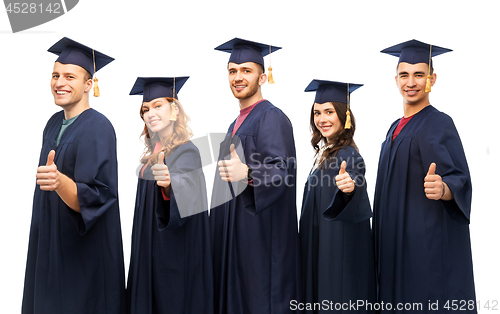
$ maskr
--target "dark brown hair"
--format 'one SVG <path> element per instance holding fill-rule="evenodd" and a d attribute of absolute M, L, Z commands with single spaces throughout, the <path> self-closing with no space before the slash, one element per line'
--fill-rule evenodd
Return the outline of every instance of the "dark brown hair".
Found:
<path fill-rule="evenodd" d="M 92 75 L 89 71 L 85 70 L 85 72 L 84 81 L 87 82 L 88 80 L 92 79 Z"/>
<path fill-rule="evenodd" d="M 259 75 L 264 74 L 265 74 L 265 69 L 264 65 L 254 62 L 253 63 L 257 64 L 258 68 L 258 69 L 262 70 L 259 74 Z M 229 69 L 229 62 L 227 68 Z"/>
<path fill-rule="evenodd" d="M 333 106 L 336 112 L 342 126 L 338 132 L 333 136 L 335 137 L 334 144 L 331 148 L 326 149 L 322 156 L 325 158 L 336 156 L 339 150 L 347 146 L 353 146 L 357 151 L 358 149 L 353 138 L 356 127 L 355 119 L 351 108 L 350 110 L 351 124 L 352 125 L 350 129 L 345 129 L 344 127 L 346 120 L 347 104 L 339 102 L 330 102 Z M 327 138 L 323 136 L 316 126 L 314 119 L 314 104 L 312 105 L 310 117 L 310 126 L 312 133 L 311 144 L 315 151 L 316 156 L 320 150 L 320 142 L 322 145 L 327 145 Z"/>
<path fill-rule="evenodd" d="M 434 71 L 434 69 L 432 65 L 429 67 L 430 73 L 428 74 L 433 75 Z M 399 66 L 399 62 L 396 68 L 396 73 L 398 73 Z"/>

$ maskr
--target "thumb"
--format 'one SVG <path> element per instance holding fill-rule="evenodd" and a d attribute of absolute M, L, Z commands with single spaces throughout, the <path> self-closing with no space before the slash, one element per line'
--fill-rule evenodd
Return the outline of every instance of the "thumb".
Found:
<path fill-rule="evenodd" d="M 53 150 L 51 150 L 48 155 L 46 166 L 49 166 L 53 164 L 54 163 L 55 151 Z"/>
<path fill-rule="evenodd" d="M 435 175 L 436 168 L 436 164 L 435 163 L 431 163 L 431 164 L 428 171 L 427 175 Z"/>
<path fill-rule="evenodd" d="M 346 173 L 346 161 L 344 160 L 341 165 L 341 167 L 339 173 L 339 174 L 343 174 Z"/>
<path fill-rule="evenodd" d="M 231 159 L 235 158 L 240 159 L 235 149 L 235 148 L 234 144 L 231 144 L 230 149 L 231 155 Z"/>
<path fill-rule="evenodd" d="M 156 164 L 164 164 L 164 152 L 160 152 L 158 156 L 158 163 Z"/>

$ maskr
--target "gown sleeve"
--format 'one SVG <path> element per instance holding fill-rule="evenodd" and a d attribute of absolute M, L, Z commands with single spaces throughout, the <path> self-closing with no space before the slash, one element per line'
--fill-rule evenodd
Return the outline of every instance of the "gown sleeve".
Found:
<path fill-rule="evenodd" d="M 422 167 L 427 171 L 432 162 L 436 163 L 436 172 L 448 186 L 453 195 L 453 200 L 449 201 L 440 200 L 443 207 L 453 220 L 461 224 L 469 224 L 470 220 L 472 189 L 470 174 L 463 147 L 458 133 L 452 119 L 444 113 L 436 112 L 427 118 L 425 127 L 420 128 L 418 135 L 418 141 L 422 163 Z"/>
<path fill-rule="evenodd" d="M 171 179 L 171 183 L 170 200 L 164 200 L 160 187 L 156 185 L 158 198 L 156 203 L 155 214 L 157 218 L 157 227 L 159 231 L 178 228 L 184 224 L 190 216 L 206 211 L 208 207 L 204 174 L 203 173 L 200 155 L 197 148 L 192 143 L 179 146 L 173 154 L 165 159 L 165 163 L 169 168 Z"/>
<path fill-rule="evenodd" d="M 296 160 L 292 126 L 287 117 L 278 108 L 272 108 L 265 112 L 259 122 L 258 130 L 255 147 L 258 151 L 247 157 L 246 163 L 252 170 L 253 181 L 242 194 L 245 210 L 251 214 L 256 215 L 280 200 L 286 189 L 292 188 L 295 189 L 294 185 L 295 181 Z"/>
<path fill-rule="evenodd" d="M 332 158 L 330 163 L 327 164 L 328 170 L 327 179 L 333 181 L 331 186 L 323 183 L 321 188 L 322 198 L 326 195 L 331 195 L 330 197 L 326 196 L 326 201 L 323 213 L 325 219 L 333 221 L 341 221 L 353 223 L 357 223 L 372 218 L 372 212 L 367 193 L 365 174 L 365 165 L 363 159 L 352 146 L 339 151 L 337 157 Z M 346 170 L 350 176 L 356 183 L 356 189 L 352 195 L 348 196 L 337 188 L 335 184 L 335 177 L 339 174 L 340 166 L 345 159 L 346 163 Z"/>
<path fill-rule="evenodd" d="M 116 141 L 114 130 L 108 120 L 104 121 L 94 120 L 85 127 L 81 133 L 75 138 L 75 160 L 74 181 L 77 187 L 77 191 L 80 208 L 80 215 L 72 210 L 72 214 L 80 234 L 86 233 L 94 224 L 109 208 L 113 207 L 118 200 L 117 182 L 118 182 L 117 174 Z"/>

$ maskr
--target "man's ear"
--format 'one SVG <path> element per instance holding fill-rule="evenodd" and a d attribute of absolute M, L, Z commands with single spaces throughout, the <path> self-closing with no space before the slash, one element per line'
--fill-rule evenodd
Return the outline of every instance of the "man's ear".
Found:
<path fill-rule="evenodd" d="M 399 89 L 398 75 L 399 63 L 396 68 L 396 72 L 395 79 L 396 85 Z"/>
<path fill-rule="evenodd" d="M 92 89 L 93 84 L 93 80 L 92 79 L 88 79 L 85 83 L 85 90 L 83 91 L 88 92 Z"/>
<path fill-rule="evenodd" d="M 434 85 L 436 81 L 437 77 L 436 73 L 433 73 L 431 76 L 431 86 L 435 86 Z"/>
<path fill-rule="evenodd" d="M 262 86 L 267 80 L 267 75 L 264 73 L 262 73 L 259 78 L 259 85 Z"/>

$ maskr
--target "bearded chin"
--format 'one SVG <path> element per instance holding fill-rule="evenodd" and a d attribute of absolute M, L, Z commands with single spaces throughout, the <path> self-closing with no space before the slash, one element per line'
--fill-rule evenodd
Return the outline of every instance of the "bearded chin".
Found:
<path fill-rule="evenodd" d="M 235 89 L 231 88 L 231 89 L 233 93 L 234 97 L 240 100 L 250 98 L 253 96 L 257 93 L 259 87 L 258 83 L 253 83 L 255 84 L 249 84 L 246 89 L 247 89 L 246 92 L 242 93 L 238 93 Z"/>

